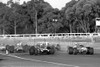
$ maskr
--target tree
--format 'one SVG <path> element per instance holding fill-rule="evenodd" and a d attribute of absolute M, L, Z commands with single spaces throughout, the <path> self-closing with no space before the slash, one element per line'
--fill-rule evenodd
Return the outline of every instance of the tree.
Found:
<path fill-rule="evenodd" d="M 60 13 L 61 12 L 57 9 L 53 9 L 49 11 L 48 11 L 45 13 L 44 14 L 42 18 L 38 20 L 39 32 L 42 33 L 57 33 L 59 29 L 63 26 L 62 23 L 61 18 L 62 20 Z"/>
<path fill-rule="evenodd" d="M 1 3 L 0 6 L 1 4 L 0 11 L 0 29 L 2 30 L 2 34 L 8 33 L 7 30 L 9 27 L 10 22 L 8 20 L 8 13 L 10 13 L 10 11 L 9 7 L 5 6 L 7 5 Z"/>
<path fill-rule="evenodd" d="M 66 3 L 65 7 L 60 10 L 52 8 L 51 5 L 43 0 L 32 0 L 26 3 L 25 2 L 21 5 L 17 3 L 13 3 L 12 0 L 10 0 L 7 5 L 2 3 L 0 3 L 0 29 L 2 32 L 2 34 L 6 34 L 4 33 L 11 34 L 32 34 L 36 33 L 36 30 L 39 33 L 83 33 L 94 32 L 95 30 L 95 19 L 96 17 L 100 17 L 100 1 L 98 0 L 81 0 L 75 1 L 77 0 L 72 0 L 68 3 Z"/>
<path fill-rule="evenodd" d="M 84 33 L 93 32 L 95 27 L 95 21 L 94 21 L 97 16 L 98 18 L 100 14 L 98 13 L 100 13 L 99 10 L 100 9 L 99 4 L 96 3 L 100 3 L 100 2 L 97 2 L 100 0 L 93 1 L 95 0 L 80 0 L 76 2 L 74 0 L 66 4 L 65 9 L 63 9 L 65 12 L 65 14 L 67 22 L 66 26 L 70 25 L 69 26 L 70 33 L 71 32 L 75 32 L 73 33 L 79 32 L 79 33 L 83 32 Z"/>

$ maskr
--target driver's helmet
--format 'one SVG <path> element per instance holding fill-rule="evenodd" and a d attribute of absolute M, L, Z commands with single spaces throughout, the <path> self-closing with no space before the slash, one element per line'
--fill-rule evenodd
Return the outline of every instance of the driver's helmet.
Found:
<path fill-rule="evenodd" d="M 73 47 L 76 48 L 77 47 L 77 43 L 75 43 Z"/>
<path fill-rule="evenodd" d="M 79 47 L 81 45 L 79 43 L 75 43 L 74 47 Z"/>
<path fill-rule="evenodd" d="M 82 45 L 80 45 L 80 47 L 85 47 Z"/>
<path fill-rule="evenodd" d="M 45 48 L 46 46 L 46 44 L 44 42 L 42 45 L 41 43 L 41 48 Z"/>
<path fill-rule="evenodd" d="M 36 47 L 39 48 L 40 46 L 40 44 L 37 44 Z"/>

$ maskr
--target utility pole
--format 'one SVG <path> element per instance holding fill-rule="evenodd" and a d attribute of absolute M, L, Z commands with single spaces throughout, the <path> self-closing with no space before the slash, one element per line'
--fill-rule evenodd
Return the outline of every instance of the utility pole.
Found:
<path fill-rule="evenodd" d="M 3 24 L 3 36 L 5 33 L 5 29 Z"/>
<path fill-rule="evenodd" d="M 72 33 L 72 27 L 70 23 L 69 27 L 70 25 L 70 33 Z"/>

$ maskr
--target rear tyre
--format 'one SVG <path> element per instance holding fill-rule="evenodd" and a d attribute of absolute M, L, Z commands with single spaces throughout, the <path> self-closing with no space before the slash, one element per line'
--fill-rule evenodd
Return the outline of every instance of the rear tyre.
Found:
<path fill-rule="evenodd" d="M 68 54 L 72 55 L 73 53 L 73 48 L 72 47 L 68 47 Z"/>
<path fill-rule="evenodd" d="M 33 45 L 31 48 L 30 46 L 29 53 L 30 55 L 34 55 L 35 53 L 35 47 Z"/>
<path fill-rule="evenodd" d="M 94 49 L 90 47 L 86 47 L 88 48 L 87 54 L 92 55 L 94 54 Z"/>
<path fill-rule="evenodd" d="M 87 54 L 87 51 L 83 51 L 82 54 L 85 55 Z"/>

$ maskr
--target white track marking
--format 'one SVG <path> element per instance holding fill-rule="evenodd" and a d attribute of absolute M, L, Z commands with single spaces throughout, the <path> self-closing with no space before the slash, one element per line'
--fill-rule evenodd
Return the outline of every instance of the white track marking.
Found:
<path fill-rule="evenodd" d="M 30 59 L 19 57 L 14 55 L 8 54 L 0 53 L 2 55 L 6 55 L 7 56 L 16 58 L 24 60 L 31 61 L 41 62 L 48 63 L 56 65 L 65 66 L 75 67 L 79 67 L 81 66 L 72 65 L 68 64 L 58 63 L 46 61 L 38 60 L 34 59 Z"/>

